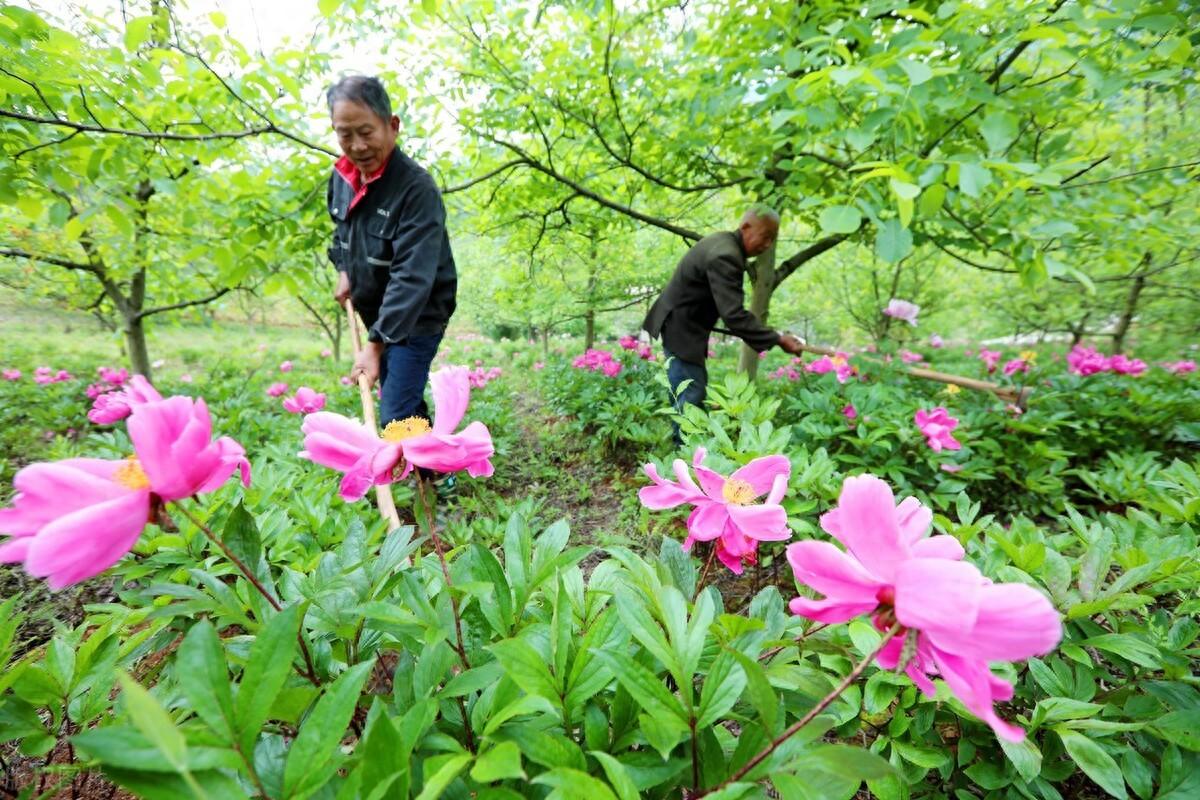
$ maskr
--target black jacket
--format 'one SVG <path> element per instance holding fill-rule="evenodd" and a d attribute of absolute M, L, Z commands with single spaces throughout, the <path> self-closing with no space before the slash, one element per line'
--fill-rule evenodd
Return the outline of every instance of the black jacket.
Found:
<path fill-rule="evenodd" d="M 743 282 L 746 258 L 739 231 L 712 234 L 700 240 L 683 257 L 670 280 L 647 314 L 642 326 L 652 337 L 661 335 L 664 348 L 686 361 L 703 364 L 707 354 L 709 337 L 719 317 L 730 333 L 736 335 L 757 351 L 764 351 L 778 343 L 779 334 L 763 325 L 744 305 Z"/>
<path fill-rule="evenodd" d="M 327 207 L 336 227 L 329 257 L 338 270 L 349 274 L 353 304 L 369 329 L 369 340 L 402 344 L 409 336 L 443 332 L 456 306 L 457 273 L 445 225 L 446 214 L 438 188 L 429 174 L 397 148 L 392 154 L 382 175 L 367 186 L 367 191 L 351 209 L 354 190 L 336 168 L 332 171 L 327 188 Z"/>

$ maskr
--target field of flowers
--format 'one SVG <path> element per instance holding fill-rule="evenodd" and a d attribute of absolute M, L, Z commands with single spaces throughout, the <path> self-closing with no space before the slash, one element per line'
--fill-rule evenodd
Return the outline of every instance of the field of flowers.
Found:
<path fill-rule="evenodd" d="M 762 360 L 757 384 L 734 371 L 735 345 L 713 341 L 708 406 L 678 418 L 687 446 L 673 452 L 663 356 L 630 336 L 585 350 L 577 340 L 492 341 L 470 333 L 447 337 L 432 380 L 433 426 L 363 427 L 358 392 L 319 341 L 224 338 L 158 365 L 153 385 L 119 367 L 105 339 L 48 343 L 16 335 L 0 366 L 0 586 L 0 794 L 15 797 L 111 797 L 114 787 L 145 798 L 801 798 L 1128 798 L 1179 800 L 1200 797 L 1200 375 L 1184 356 L 1152 363 L 1082 345 L 1004 349 L 932 337 L 917 347 L 794 358 L 774 350 Z M 914 365 L 999 384 L 1023 402 L 918 377 Z M 376 492 L 391 492 L 403 524 L 389 526 L 373 504 Z M 429 482 L 415 466 L 454 476 Z"/>

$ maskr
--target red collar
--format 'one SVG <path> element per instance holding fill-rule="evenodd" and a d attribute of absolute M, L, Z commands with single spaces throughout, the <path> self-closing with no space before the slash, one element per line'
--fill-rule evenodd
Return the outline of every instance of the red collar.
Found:
<path fill-rule="evenodd" d="M 390 162 L 391 154 L 389 154 L 379 169 L 364 179 L 356 166 L 344 155 L 335 162 L 334 169 L 349 185 L 355 193 L 348 208 L 347 213 L 365 196 L 368 186 L 381 177 Z"/>

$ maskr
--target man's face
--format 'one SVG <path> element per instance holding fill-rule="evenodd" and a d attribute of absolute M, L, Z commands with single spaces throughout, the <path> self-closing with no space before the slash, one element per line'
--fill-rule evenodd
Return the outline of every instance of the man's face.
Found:
<path fill-rule="evenodd" d="M 399 127 L 399 118 L 393 115 L 390 120 L 384 120 L 363 104 L 347 100 L 336 101 L 332 110 L 332 123 L 341 150 L 364 176 L 374 173 L 381 167 L 395 146 Z"/>
<path fill-rule="evenodd" d="M 743 222 L 740 227 L 744 247 L 748 256 L 758 256 L 771 247 L 775 242 L 778 231 L 778 226 L 770 220 L 765 218 L 760 218 Z"/>

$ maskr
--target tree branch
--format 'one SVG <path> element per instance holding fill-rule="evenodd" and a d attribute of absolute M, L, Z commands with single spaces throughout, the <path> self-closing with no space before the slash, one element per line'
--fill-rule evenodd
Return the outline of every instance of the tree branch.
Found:
<path fill-rule="evenodd" d="M 817 241 L 811 245 L 786 259 L 776 267 L 774 285 L 776 289 L 781 283 L 801 266 L 814 258 L 838 245 L 849 238 L 849 234 L 837 234 Z"/>
<path fill-rule="evenodd" d="M 101 277 L 104 271 L 92 264 L 82 263 L 53 256 L 32 253 L 16 248 L 0 248 L 0 256 L 15 258 L 21 258 L 50 264 L 70 269 L 88 272 Z"/>
<path fill-rule="evenodd" d="M 143 310 L 136 313 L 132 318 L 136 321 L 152 315 L 193 306 L 206 304 L 212 302 L 230 292 L 233 287 L 225 287 L 203 298 Z"/>

